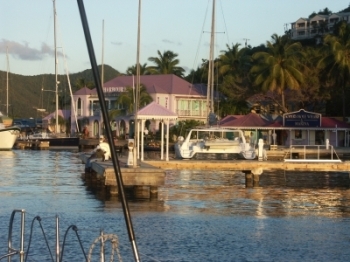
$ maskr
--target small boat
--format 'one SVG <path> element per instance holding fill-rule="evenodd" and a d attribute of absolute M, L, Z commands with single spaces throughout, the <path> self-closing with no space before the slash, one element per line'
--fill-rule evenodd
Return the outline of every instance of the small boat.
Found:
<path fill-rule="evenodd" d="M 175 146 L 175 153 L 177 158 L 188 159 L 194 158 L 200 154 L 233 154 L 234 160 L 238 154 L 246 159 L 254 159 L 256 156 L 255 148 L 246 142 L 244 134 L 242 130 L 224 129 L 225 128 L 216 127 L 217 123 L 217 117 L 214 112 L 214 40 L 215 31 L 214 33 L 215 25 L 215 0 L 213 0 L 212 17 L 212 23 L 210 45 L 210 51 L 208 63 L 208 76 L 207 95 L 208 119 L 207 128 L 197 128 L 190 130 L 190 131 L 186 138 L 180 136 Z"/>
<path fill-rule="evenodd" d="M 244 134 L 242 130 L 232 129 L 226 129 L 214 127 L 210 127 L 206 128 L 191 129 L 189 133 L 186 138 L 180 136 L 177 143 L 175 145 L 175 152 L 177 158 L 187 159 L 191 159 L 195 157 L 199 154 L 232 154 L 236 156 L 238 155 L 246 159 L 256 159 L 256 152 L 255 147 L 250 144 L 246 142 Z"/>
<path fill-rule="evenodd" d="M 80 142 L 79 137 L 69 137 L 64 134 L 60 134 L 56 135 L 54 133 L 50 133 L 43 131 L 41 132 L 36 132 L 20 139 L 17 140 L 20 141 L 25 141 L 27 140 L 44 142 L 45 143 L 49 143 L 49 148 L 56 149 L 66 149 L 70 148 L 75 149 L 73 148 L 78 148 Z"/>
<path fill-rule="evenodd" d="M 161 145 L 160 143 L 155 141 L 153 141 L 146 143 L 144 146 L 144 151 L 161 151 Z"/>
<path fill-rule="evenodd" d="M 147 142 L 144 146 L 144 151 L 161 151 L 161 141 L 155 141 L 151 140 L 153 141 Z M 173 145 L 169 145 L 169 150 L 174 150 L 174 146 Z M 166 145 L 164 145 L 164 150 L 166 150 Z"/>
<path fill-rule="evenodd" d="M 3 124 L 2 116 L 3 116 L 1 112 L 0 113 L 0 150 L 11 150 L 13 147 L 20 133 L 21 128 L 17 126 L 13 126 L 7 127 Z"/>

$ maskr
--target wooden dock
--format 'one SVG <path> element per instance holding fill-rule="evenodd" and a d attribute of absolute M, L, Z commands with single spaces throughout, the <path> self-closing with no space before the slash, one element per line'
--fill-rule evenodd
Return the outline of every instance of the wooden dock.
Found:
<path fill-rule="evenodd" d="M 350 161 L 345 161 L 338 163 L 333 163 L 295 162 L 287 162 L 275 160 L 275 161 L 242 160 L 233 160 L 229 161 L 215 160 L 204 161 L 196 160 L 173 160 L 169 161 L 153 160 L 148 160 L 143 163 L 166 170 L 219 170 L 226 171 L 224 170 L 240 171 L 260 169 L 263 170 L 283 170 L 306 171 L 327 172 L 325 171 L 338 172 L 350 172 Z"/>
<path fill-rule="evenodd" d="M 41 150 L 45 150 L 49 149 L 49 142 L 47 141 L 41 141 L 30 139 L 26 140 L 17 140 L 14 146 L 15 148 L 20 149 L 28 149 Z"/>
<path fill-rule="evenodd" d="M 133 189 L 133 196 L 140 198 L 148 198 L 157 196 L 158 187 L 164 185 L 165 179 L 165 174 L 167 170 L 214 170 L 225 171 L 229 170 L 244 173 L 246 180 L 246 186 L 259 186 L 260 176 L 266 171 L 283 171 L 306 172 L 345 172 L 350 174 L 350 161 L 345 158 L 342 161 L 326 160 L 315 161 L 315 159 L 308 159 L 303 150 L 300 151 L 293 149 L 293 154 L 297 154 L 292 156 L 285 162 L 287 151 L 286 147 L 278 150 L 268 150 L 268 161 L 250 160 L 187 160 L 172 159 L 169 161 L 150 159 L 138 162 L 138 167 L 136 168 L 126 166 L 127 161 L 126 156 L 119 158 L 124 186 Z M 111 161 L 96 161 L 92 163 L 93 174 L 86 174 L 86 178 L 91 178 L 95 177 L 103 187 L 107 189 L 110 194 L 118 194 L 116 178 L 114 171 L 113 165 Z M 344 157 L 349 153 L 349 149 L 338 150 L 337 154 Z M 319 156 L 321 151 L 317 151 L 308 150 L 308 153 Z M 82 153 L 81 158 L 84 164 L 86 162 L 88 155 Z M 330 153 L 322 151 L 325 156 Z"/>
<path fill-rule="evenodd" d="M 82 151 L 86 149 L 92 149 L 96 147 L 99 143 L 99 139 L 95 138 L 89 138 L 85 139 L 81 138 L 79 141 L 79 147 L 81 151 Z M 127 141 L 123 140 L 115 140 L 114 143 L 115 147 L 122 151 L 123 148 L 126 147 L 127 143 Z"/>
<path fill-rule="evenodd" d="M 158 168 L 142 162 L 139 162 L 137 167 L 129 167 L 126 165 L 127 159 L 124 157 L 118 159 L 120 164 L 122 177 L 125 189 L 131 192 L 132 197 L 139 198 L 153 198 L 158 196 L 158 187 L 164 185 L 165 179 L 165 170 Z M 92 182 L 91 186 L 95 186 L 105 191 L 105 194 L 118 195 L 118 190 L 116 177 L 112 161 L 107 161 L 95 160 L 91 162 L 92 172 L 85 172 L 85 180 Z M 84 164 L 87 162 L 88 154 L 81 154 L 80 158 Z"/>
<path fill-rule="evenodd" d="M 350 174 L 350 161 L 337 162 L 322 162 L 318 163 L 314 162 L 301 162 L 297 161 L 293 162 L 286 162 L 277 160 L 273 161 L 243 160 L 222 161 L 218 160 L 203 161 L 191 160 L 172 160 L 167 162 L 154 160 L 149 160 L 144 163 L 166 170 L 181 170 L 185 169 L 190 170 L 217 170 L 224 171 L 230 170 L 238 172 L 243 172 L 245 175 L 245 183 L 247 187 L 255 186 L 259 186 L 260 177 L 266 170 L 271 171 L 279 171 L 310 172 L 346 172 Z"/>

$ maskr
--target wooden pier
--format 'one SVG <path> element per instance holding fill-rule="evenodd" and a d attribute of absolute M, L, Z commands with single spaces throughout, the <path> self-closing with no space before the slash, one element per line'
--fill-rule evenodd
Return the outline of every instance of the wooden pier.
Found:
<path fill-rule="evenodd" d="M 293 155 L 288 156 L 288 149 L 270 150 L 267 152 L 268 156 L 268 161 L 250 160 L 213 160 L 183 160 L 173 159 L 169 161 L 150 159 L 138 162 L 138 167 L 136 168 L 126 166 L 127 158 L 124 156 L 120 159 L 121 171 L 125 188 L 132 188 L 134 197 L 141 198 L 157 197 L 158 187 L 164 185 L 165 179 L 165 174 L 167 170 L 214 170 L 225 171 L 229 170 L 237 172 L 241 172 L 245 174 L 246 182 L 246 187 L 255 186 L 259 186 L 260 176 L 266 171 L 279 171 L 310 172 L 345 172 L 350 174 L 350 161 L 346 157 L 349 153 L 349 149 L 337 150 L 337 154 L 343 157 L 342 161 L 334 161 L 333 156 L 328 160 L 321 157 L 329 156 L 329 151 L 309 150 L 308 154 L 319 157 L 318 162 L 314 158 L 309 160 L 304 150 L 300 150 L 293 148 Z M 118 194 L 116 178 L 113 166 L 111 161 L 101 162 L 103 161 L 96 161 L 92 163 L 93 174 L 86 174 L 87 178 L 95 178 L 107 189 L 110 194 Z M 86 162 L 88 155 L 82 153 L 81 158 L 84 164 Z"/>
<path fill-rule="evenodd" d="M 130 192 L 131 196 L 135 198 L 154 198 L 158 196 L 158 187 L 164 185 L 165 179 L 165 170 L 152 166 L 142 162 L 139 162 L 137 167 L 128 167 L 126 164 L 127 161 L 125 157 L 119 158 L 119 162 L 121 169 L 122 177 L 125 189 Z M 91 181 L 90 185 L 103 190 L 105 194 L 118 195 L 118 190 L 116 177 L 112 161 L 93 160 L 91 163 L 92 172 L 85 172 L 85 181 Z M 81 154 L 80 158 L 85 165 L 89 156 L 88 154 Z"/>
<path fill-rule="evenodd" d="M 14 146 L 15 148 L 20 149 L 28 149 L 41 150 L 45 150 L 49 149 L 49 142 L 47 141 L 41 141 L 30 139 L 26 140 L 17 140 Z"/>
<path fill-rule="evenodd" d="M 222 161 L 220 160 L 200 161 L 196 160 L 172 160 L 167 162 L 156 160 L 149 160 L 144 163 L 166 170 L 181 170 L 185 169 L 190 170 L 219 170 L 223 171 L 231 170 L 245 173 L 246 182 L 246 186 L 259 186 L 260 176 L 263 174 L 264 170 L 275 171 L 315 172 L 346 172 L 350 174 L 350 161 L 345 161 L 336 163 L 328 162 L 322 162 L 318 163 L 314 162 L 301 162 L 297 161 L 293 162 L 286 162 L 277 160 L 273 161 L 243 160 Z"/>

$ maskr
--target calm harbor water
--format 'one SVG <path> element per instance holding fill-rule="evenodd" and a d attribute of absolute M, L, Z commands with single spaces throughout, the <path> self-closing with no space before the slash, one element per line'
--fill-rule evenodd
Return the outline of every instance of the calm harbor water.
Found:
<path fill-rule="evenodd" d="M 158 200 L 129 201 L 129 205 L 141 261 L 350 261 L 350 198 L 349 175 L 340 173 L 302 174 L 289 172 L 281 174 L 270 173 L 261 177 L 261 187 L 246 189 L 244 177 L 242 173 L 197 170 L 169 171 L 166 177 L 166 183 L 159 191 Z M 0 182 L 0 256 L 6 253 L 8 229 L 11 212 L 15 209 L 26 209 L 26 248 L 28 242 L 32 220 L 35 216 L 39 215 L 49 241 L 49 246 L 54 250 L 55 218 L 58 214 L 60 221 L 60 241 L 62 245 L 66 229 L 71 225 L 76 225 L 86 254 L 102 228 L 105 233 L 118 235 L 121 253 L 123 261 L 134 261 L 126 230 L 122 209 L 119 201 L 115 198 L 103 199 L 86 187 L 81 177 L 85 169 L 76 152 L 48 151 L 27 151 L 16 150 L 8 152 L 0 152 L 1 177 Z M 28 261 L 52 261 L 42 239 L 39 224 L 35 222 L 33 226 L 33 236 Z M 73 231 L 68 231 L 64 253 L 64 261 L 83 261 L 84 257 Z M 18 241 L 13 240 L 15 248 Z"/>

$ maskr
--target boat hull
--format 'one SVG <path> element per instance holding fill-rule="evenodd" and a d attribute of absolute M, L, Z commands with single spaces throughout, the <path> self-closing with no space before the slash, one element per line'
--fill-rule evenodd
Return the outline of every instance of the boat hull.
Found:
<path fill-rule="evenodd" d="M 195 158 L 199 154 L 212 154 L 239 155 L 246 159 L 252 159 L 256 158 L 256 153 L 254 148 L 250 144 L 246 142 L 243 132 L 240 130 L 233 130 L 217 128 L 206 128 L 202 129 L 192 129 L 189 133 L 185 139 L 183 137 L 179 137 L 179 139 L 175 146 L 176 158 L 189 159 Z"/>
<path fill-rule="evenodd" d="M 13 147 L 20 133 L 20 128 L 18 127 L 10 127 L 8 128 L 0 129 L 0 150 L 11 150 Z"/>
<path fill-rule="evenodd" d="M 49 142 L 49 148 L 62 148 L 79 147 L 79 138 L 77 137 L 61 137 L 57 138 L 43 138 L 37 139 L 38 141 Z"/>

